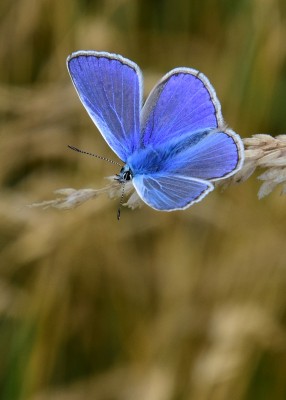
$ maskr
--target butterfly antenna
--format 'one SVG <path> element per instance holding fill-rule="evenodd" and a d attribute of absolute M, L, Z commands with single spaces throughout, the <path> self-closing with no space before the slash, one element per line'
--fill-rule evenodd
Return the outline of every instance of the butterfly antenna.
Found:
<path fill-rule="evenodd" d="M 95 157 L 108 162 L 113 164 L 118 165 L 121 167 L 123 166 L 119 163 L 115 161 L 109 159 L 105 157 L 97 155 L 97 154 L 90 153 L 79 149 L 73 146 L 69 145 L 68 146 L 69 148 L 77 152 L 91 156 Z"/>
<path fill-rule="evenodd" d="M 125 187 L 125 182 L 123 182 L 122 185 L 122 190 L 119 206 L 117 213 L 117 219 L 119 222 L 121 214 L 121 209 L 123 202 Z"/>

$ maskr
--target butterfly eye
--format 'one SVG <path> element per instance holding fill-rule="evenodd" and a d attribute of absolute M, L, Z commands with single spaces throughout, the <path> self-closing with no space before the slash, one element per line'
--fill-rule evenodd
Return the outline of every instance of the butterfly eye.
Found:
<path fill-rule="evenodd" d="M 133 176 L 132 172 L 129 166 L 125 165 L 120 171 L 120 173 L 116 175 L 115 180 L 119 181 L 120 183 L 124 183 L 128 181 L 132 180 Z"/>
<path fill-rule="evenodd" d="M 130 181 L 132 178 L 132 174 L 130 170 L 129 170 L 123 173 L 123 179 L 126 181 Z"/>
<path fill-rule="evenodd" d="M 122 181 L 127 182 L 125 181 L 129 181 L 131 180 L 133 176 L 131 170 L 130 171 L 129 167 L 123 167 L 120 172 L 120 177 Z"/>

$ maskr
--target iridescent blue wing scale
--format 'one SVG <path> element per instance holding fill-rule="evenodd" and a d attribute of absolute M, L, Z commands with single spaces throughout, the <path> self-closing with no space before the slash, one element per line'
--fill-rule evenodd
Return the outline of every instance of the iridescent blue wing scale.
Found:
<path fill-rule="evenodd" d="M 209 193 L 214 188 L 212 183 L 202 180 L 194 178 L 166 173 L 167 174 L 140 175 L 133 177 L 133 183 L 141 199 L 151 207 L 157 210 L 164 211 L 171 211 L 184 209 L 199 201 Z"/>
<path fill-rule="evenodd" d="M 140 114 L 142 98 L 142 75 L 138 66 L 133 62 L 118 55 L 103 52 L 87 51 L 78 51 L 67 58 L 67 66 L 72 80 L 80 99 L 88 113 L 106 141 L 121 160 L 126 161 L 127 157 L 138 147 L 140 139 Z"/>

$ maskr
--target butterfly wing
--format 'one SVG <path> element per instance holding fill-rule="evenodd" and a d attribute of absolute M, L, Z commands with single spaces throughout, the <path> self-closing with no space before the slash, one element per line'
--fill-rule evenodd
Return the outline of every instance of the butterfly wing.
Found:
<path fill-rule="evenodd" d="M 192 135 L 187 135 L 180 140 L 173 141 L 168 144 L 161 146 L 162 153 L 168 155 L 162 169 L 171 172 L 201 179 L 213 181 L 229 177 L 240 169 L 244 160 L 243 151 L 243 146 L 240 138 L 229 128 L 224 131 L 212 130 L 199 132 Z"/>
<path fill-rule="evenodd" d="M 142 96 L 142 75 L 138 66 L 129 60 L 117 55 L 104 52 L 86 51 L 79 51 L 69 56 L 67 60 L 67 67 L 74 85 L 81 101 L 95 124 L 108 144 L 121 160 L 126 161 L 127 157 L 137 148 L 140 138 L 140 129 L 139 125 Z"/>
<path fill-rule="evenodd" d="M 176 68 L 163 77 L 150 94 L 145 103 L 142 111 L 141 130 L 141 141 L 144 148 L 150 145 L 154 146 L 162 144 L 186 134 L 187 133 L 192 133 L 206 129 L 223 127 L 223 120 L 220 104 L 214 89 L 207 78 L 203 74 L 196 70 L 187 68 Z"/>
<path fill-rule="evenodd" d="M 169 174 L 156 174 L 152 175 L 138 175 L 133 178 L 133 183 L 137 192 L 143 201 L 156 210 L 165 211 L 171 211 L 184 209 L 192 205 L 193 203 L 198 202 L 210 192 L 214 188 L 212 183 L 199 179 L 186 177 L 188 176 Z"/>
<path fill-rule="evenodd" d="M 186 68 L 176 68 L 166 75 L 152 91 L 143 108 L 142 115 L 141 145 L 144 149 L 150 146 L 161 149 L 163 153 L 168 155 L 163 170 L 175 171 L 180 174 L 201 179 L 214 180 L 225 178 L 233 174 L 241 168 L 243 161 L 243 144 L 239 136 L 231 130 L 226 128 L 222 117 L 220 103 L 212 86 L 207 78 L 201 73 L 195 70 Z"/>

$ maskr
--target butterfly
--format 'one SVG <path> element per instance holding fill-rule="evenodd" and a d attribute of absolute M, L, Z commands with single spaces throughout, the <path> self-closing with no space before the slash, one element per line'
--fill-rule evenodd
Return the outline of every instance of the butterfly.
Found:
<path fill-rule="evenodd" d="M 137 64 L 119 55 L 106 52 L 88 51 L 78 51 L 67 57 L 67 67 L 77 93 L 86 110 L 105 140 L 114 152 L 124 163 L 116 179 L 123 184 L 131 180 L 140 198 L 153 209 L 164 211 L 182 210 L 201 200 L 214 189 L 214 182 L 228 177 L 240 170 L 244 159 L 244 150 L 242 141 L 238 134 L 227 127 L 222 117 L 221 106 L 214 89 L 205 75 L 195 69 L 187 68 L 175 68 L 165 75 L 156 85 L 143 105 L 143 79 L 141 71 Z"/>

